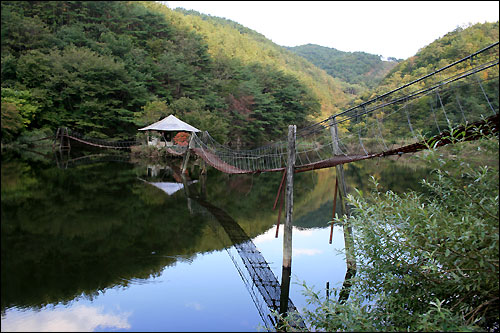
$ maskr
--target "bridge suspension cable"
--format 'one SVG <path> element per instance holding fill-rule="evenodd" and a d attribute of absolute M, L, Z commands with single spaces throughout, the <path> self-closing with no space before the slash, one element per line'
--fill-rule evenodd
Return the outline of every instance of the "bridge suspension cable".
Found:
<path fill-rule="evenodd" d="M 471 134 L 470 125 L 488 127 L 487 132 L 498 132 L 498 52 L 492 55 L 485 54 L 499 47 L 497 42 L 470 55 L 399 87 L 297 131 L 296 153 L 296 172 L 304 171 L 332 166 L 369 158 L 412 152 L 425 149 L 426 145 L 419 141 L 433 137 L 442 143 L 447 142 L 444 138 L 458 128 L 467 133 L 469 139 L 476 137 Z M 287 142 L 285 138 L 251 150 L 234 150 L 215 141 L 206 131 L 202 136 L 194 134 L 189 148 L 213 167 L 223 172 L 235 174 L 284 171 L 287 159 Z M 340 124 L 337 132 L 334 139 L 332 130 Z"/>

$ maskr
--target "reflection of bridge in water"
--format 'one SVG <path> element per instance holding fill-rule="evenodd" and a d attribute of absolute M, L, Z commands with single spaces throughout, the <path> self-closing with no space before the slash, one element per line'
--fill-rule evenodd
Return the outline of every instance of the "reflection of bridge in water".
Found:
<path fill-rule="evenodd" d="M 57 151 L 57 149 L 54 153 L 57 166 L 61 169 L 65 169 L 82 165 L 111 162 L 128 163 L 130 162 L 130 155 L 126 154 L 92 154 L 74 158 L 70 158 L 69 152 L 71 151 L 67 150 Z"/>
<path fill-rule="evenodd" d="M 199 214 L 217 223 L 209 224 L 222 241 L 224 235 L 220 234 L 219 224 L 233 245 L 225 248 L 236 268 L 265 326 L 269 329 L 276 329 L 279 319 L 270 312 L 297 314 L 292 324 L 298 329 L 303 330 L 307 329 L 303 320 L 299 318 L 297 309 L 288 295 L 290 286 L 290 275 L 286 274 L 280 284 L 267 262 L 250 238 L 234 219 L 221 209 L 202 199 L 205 192 L 206 174 L 200 175 L 200 180 L 191 180 L 187 175 L 183 174 L 178 166 L 173 165 L 147 165 L 146 179 L 138 178 L 142 181 L 156 187 L 170 196 L 182 189 L 188 202 L 188 209 L 191 214 Z M 69 151 L 55 151 L 58 167 L 63 169 L 96 163 L 115 162 L 130 163 L 129 154 L 93 154 L 70 159 Z M 198 182 L 201 186 L 201 195 L 194 196 L 190 193 L 194 190 L 191 185 Z M 230 250 L 234 247 L 239 255 L 240 261 Z M 173 178 L 171 182 L 164 178 Z"/>
<path fill-rule="evenodd" d="M 278 322 L 276 317 L 271 314 L 271 312 L 284 314 L 289 313 L 295 318 L 291 324 L 296 328 L 302 330 L 307 330 L 306 326 L 303 320 L 298 317 L 298 311 L 290 298 L 288 297 L 290 285 L 289 275 L 286 275 L 281 285 L 272 271 L 268 263 L 260 252 L 250 238 L 234 219 L 229 216 L 226 212 L 219 208 L 214 206 L 202 198 L 204 191 L 203 187 L 204 181 L 200 178 L 200 183 L 202 187 L 201 191 L 202 195 L 191 195 L 193 190 L 189 185 L 193 183 L 188 181 L 186 175 L 180 174 L 184 182 L 178 184 L 183 188 L 188 202 L 188 208 L 192 214 L 198 214 L 217 222 L 222 228 L 237 251 L 245 269 L 242 269 L 239 262 L 231 252 L 230 247 L 226 247 L 227 252 L 233 262 L 249 293 L 265 326 L 269 329 L 276 329 Z M 224 235 L 219 234 L 219 229 L 216 224 L 211 224 L 212 229 L 222 241 Z M 168 193 L 154 182 L 146 182 L 152 185 Z M 192 205 L 193 200 L 197 205 Z M 201 178 L 207 177 L 202 175 Z"/>
<path fill-rule="evenodd" d="M 286 275 L 281 285 L 270 268 L 268 263 L 250 238 L 234 219 L 221 209 L 212 205 L 200 198 L 196 197 L 193 199 L 208 211 L 222 227 L 234 245 L 250 277 L 251 282 L 245 277 L 243 272 L 238 266 L 236 259 L 231 255 L 230 251 L 226 249 L 244 282 L 258 310 L 261 317 L 268 328 L 270 323 L 274 329 L 277 325 L 276 318 L 266 314 L 264 309 L 259 303 L 258 298 L 254 290 L 256 288 L 264 300 L 269 310 L 284 314 L 299 314 L 291 299 L 288 297 L 290 285 L 290 275 Z M 296 315 L 291 323 L 296 328 L 302 330 L 306 329 L 305 323 Z"/>

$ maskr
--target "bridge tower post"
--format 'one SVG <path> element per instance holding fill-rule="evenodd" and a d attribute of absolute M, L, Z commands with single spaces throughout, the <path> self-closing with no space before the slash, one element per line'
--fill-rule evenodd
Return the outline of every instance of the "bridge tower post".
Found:
<path fill-rule="evenodd" d="M 345 181 L 344 170 L 343 165 L 339 163 L 336 167 L 337 178 L 339 179 L 339 188 L 340 196 L 339 196 L 342 213 L 348 216 L 350 213 L 349 208 L 345 201 L 347 194 L 347 189 Z M 330 124 L 330 131 L 332 139 L 333 145 L 333 152 L 334 156 L 342 155 L 339 145 L 338 132 L 338 128 L 336 123 L 335 118 L 332 118 Z"/>
<path fill-rule="evenodd" d="M 70 150 L 71 146 L 70 145 L 69 132 L 67 128 L 65 127 L 59 127 L 56 131 L 52 147 L 54 151 L 54 149 L 59 141 L 59 150 Z"/>
<path fill-rule="evenodd" d="M 352 229 L 351 225 L 344 225 L 344 239 L 346 255 L 346 260 L 347 270 L 343 287 L 339 296 L 339 301 L 344 302 L 348 299 L 351 284 L 350 283 L 350 279 L 356 274 L 356 263 L 354 255 L 354 243 Z M 347 195 L 347 188 L 345 180 L 344 169 L 342 164 L 336 165 L 336 176 L 338 184 L 339 195 L 341 211 L 342 215 L 350 216 L 350 209 L 346 201 Z M 330 119 L 330 129 L 333 145 L 333 152 L 335 156 L 342 155 L 339 145 L 338 127 L 334 117 Z"/>
<path fill-rule="evenodd" d="M 290 283 L 291 270 L 292 248 L 293 200 L 293 191 L 294 175 L 296 156 L 296 125 L 289 125 L 288 132 L 288 156 L 286 178 L 287 179 L 286 186 L 286 204 L 285 208 L 286 212 L 286 218 L 284 226 L 283 247 L 282 286 Z M 288 300 L 288 288 L 282 288 L 281 292 L 282 294 L 280 298 L 282 300 Z M 287 305 L 283 304 L 280 304 L 280 313 L 284 313 Z"/>
<path fill-rule="evenodd" d="M 204 159 L 200 157 L 200 167 L 201 169 L 200 174 L 205 175 L 206 175 L 207 171 L 207 165 Z M 207 136 L 208 132 L 206 131 L 205 130 L 202 134 L 202 142 L 206 142 L 208 141 Z"/>
<path fill-rule="evenodd" d="M 61 134 L 61 142 L 60 149 L 65 149 L 70 150 L 71 148 L 69 136 L 69 132 L 67 127 L 64 127 Z M 66 139 L 66 143 L 65 145 L 65 141 Z"/>
<path fill-rule="evenodd" d="M 55 148 L 59 135 L 61 128 L 58 128 L 56 131 L 54 138 L 53 144 L 52 147 L 54 151 L 55 149 Z"/>

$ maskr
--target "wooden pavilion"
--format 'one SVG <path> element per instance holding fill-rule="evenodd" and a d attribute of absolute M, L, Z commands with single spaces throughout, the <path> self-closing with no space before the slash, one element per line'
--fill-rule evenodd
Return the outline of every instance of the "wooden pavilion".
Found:
<path fill-rule="evenodd" d="M 196 132 L 201 132 L 200 130 L 183 121 L 180 120 L 173 115 L 169 115 L 161 120 L 150 125 L 139 129 L 139 131 L 147 131 L 147 139 L 148 145 L 152 145 L 160 147 L 167 147 L 172 146 L 175 144 L 173 139 L 177 133 L 182 132 L 187 132 L 191 133 Z M 159 133 L 159 137 L 154 135 L 150 135 L 151 131 Z"/>

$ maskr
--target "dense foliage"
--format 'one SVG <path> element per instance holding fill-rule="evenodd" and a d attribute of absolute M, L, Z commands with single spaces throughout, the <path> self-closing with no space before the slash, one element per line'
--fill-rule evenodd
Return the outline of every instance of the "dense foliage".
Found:
<path fill-rule="evenodd" d="M 465 57 L 489 45 L 499 41 L 499 21 L 492 23 L 481 23 L 457 28 L 431 43 L 418 51 L 416 55 L 407 59 L 399 64 L 391 70 L 381 84 L 381 90 L 386 89 L 393 89 L 403 84 L 430 73 L 453 62 Z M 492 58 L 496 55 L 490 53 L 482 56 Z M 497 50 L 496 56 L 499 55 Z"/>
<path fill-rule="evenodd" d="M 172 19 L 170 9 L 158 4 L 104 1 L 92 2 L 69 1 L 51 2 L 43 1 L 6 2 L 2 3 L 2 91 L 7 88 L 7 96 L 2 92 L 2 120 L 2 140 L 11 140 L 24 130 L 47 128 L 53 131 L 60 126 L 66 126 L 94 137 L 124 138 L 134 136 L 138 127 L 146 125 L 145 119 L 155 121 L 169 114 L 174 114 L 196 127 L 209 131 L 217 139 L 223 142 L 240 140 L 244 143 L 260 143 L 280 135 L 289 123 L 304 124 L 309 115 L 319 114 L 320 106 L 317 99 L 299 79 L 274 66 L 260 62 L 245 63 L 236 58 L 211 55 L 202 36 L 179 20 Z M 154 119 L 148 118 L 146 109 L 156 104 L 163 107 L 154 110 Z"/>
<path fill-rule="evenodd" d="M 375 88 L 384 77 L 400 60 L 393 58 L 389 58 L 389 61 L 382 60 L 380 56 L 371 54 L 364 52 L 345 52 L 335 49 L 312 44 L 308 44 L 294 47 L 287 48 L 308 60 L 319 68 L 323 69 L 330 75 L 348 83 L 352 84 L 352 89 L 363 90 L 371 89 Z"/>

